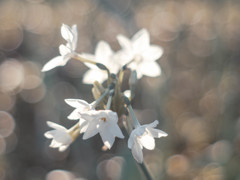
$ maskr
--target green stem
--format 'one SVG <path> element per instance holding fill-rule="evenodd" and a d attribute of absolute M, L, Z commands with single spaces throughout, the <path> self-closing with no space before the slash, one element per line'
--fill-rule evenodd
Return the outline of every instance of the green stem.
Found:
<path fill-rule="evenodd" d="M 140 164 L 138 163 L 137 163 L 145 176 L 147 180 L 153 180 L 153 179 L 144 162 Z M 124 139 L 129 139 L 129 132 L 127 127 L 125 126 L 128 125 L 123 123 L 123 128 L 124 126 L 123 130 L 125 133 L 123 134 L 126 134 L 126 138 Z M 121 122 L 123 122 L 122 120 Z"/>
<path fill-rule="evenodd" d="M 96 65 L 96 62 L 93 61 L 85 58 L 81 56 L 80 55 L 75 53 L 71 58 L 77 60 L 78 60 L 84 63 L 90 63 Z"/>
<path fill-rule="evenodd" d="M 120 71 L 119 75 L 118 82 L 119 87 L 121 87 L 124 75 L 125 69 L 122 68 Z"/>
<path fill-rule="evenodd" d="M 76 123 L 74 126 L 69 129 L 68 130 L 69 135 L 72 137 L 72 141 L 74 141 L 80 134 L 80 128 L 79 123 Z"/>
<path fill-rule="evenodd" d="M 124 66 L 128 66 L 130 64 L 135 61 L 135 58 L 133 59 L 124 65 Z"/>
<path fill-rule="evenodd" d="M 110 88 L 106 89 L 102 95 L 95 101 L 90 104 L 95 108 L 102 100 L 109 92 L 111 90 L 109 89 Z"/>
<path fill-rule="evenodd" d="M 147 180 L 153 180 L 153 179 L 150 174 L 144 162 L 141 164 L 139 164 L 139 165 L 145 176 Z"/>
<path fill-rule="evenodd" d="M 111 79 L 111 75 L 109 70 L 106 66 L 101 63 L 98 63 L 94 61 L 87 59 L 76 53 L 70 58 L 78 60 L 84 63 L 88 63 L 96 65 L 99 69 L 106 71 L 108 75 L 108 83 L 109 85 L 111 81 L 110 77 Z"/>
<path fill-rule="evenodd" d="M 111 107 L 112 99 L 114 91 L 115 90 L 111 90 L 110 93 L 106 107 L 106 110 L 109 110 Z"/>
<path fill-rule="evenodd" d="M 136 117 L 136 116 L 133 110 L 131 105 L 130 104 L 126 107 L 128 107 L 129 111 L 134 122 L 134 127 L 136 128 L 140 126 L 140 124 Z"/>

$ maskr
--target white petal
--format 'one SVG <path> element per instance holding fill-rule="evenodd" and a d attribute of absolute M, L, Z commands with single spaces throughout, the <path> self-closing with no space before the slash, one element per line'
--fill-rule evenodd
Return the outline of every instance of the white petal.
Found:
<path fill-rule="evenodd" d="M 140 66 L 137 68 L 138 78 L 139 76 L 139 72 L 140 72 L 144 75 L 148 76 L 153 77 L 159 76 L 161 74 L 161 70 L 159 65 L 155 62 L 144 62 L 138 65 Z"/>
<path fill-rule="evenodd" d="M 155 121 L 151 123 L 146 125 L 148 127 L 152 127 L 152 128 L 156 127 L 159 123 L 158 120 L 155 120 Z"/>
<path fill-rule="evenodd" d="M 80 55 L 82 56 L 80 57 L 82 57 L 89 60 L 96 62 L 95 55 L 84 53 Z M 99 69 L 96 65 L 89 63 L 84 63 L 85 65 L 91 69 L 99 70 Z"/>
<path fill-rule="evenodd" d="M 147 127 L 147 129 L 151 135 L 155 138 L 165 137 L 169 135 L 163 131 L 159 130 L 160 129 L 156 129 L 149 127 Z"/>
<path fill-rule="evenodd" d="M 117 63 L 120 67 L 126 64 L 133 59 L 134 55 L 135 55 L 133 51 L 134 50 L 121 50 L 116 53 L 114 55 L 112 59 L 113 59 L 115 63 Z"/>
<path fill-rule="evenodd" d="M 52 148 L 57 148 L 61 146 L 62 144 L 58 142 L 53 139 L 50 145 L 48 146 Z"/>
<path fill-rule="evenodd" d="M 96 60 L 96 61 L 105 65 L 107 65 L 108 61 L 109 61 L 109 57 L 113 54 L 113 52 L 111 48 L 108 43 L 107 43 L 104 41 L 100 41 L 97 45 L 95 54 Z"/>
<path fill-rule="evenodd" d="M 107 116 L 108 120 L 109 118 L 109 121 L 114 122 L 116 124 L 118 121 L 118 117 L 117 113 L 110 110 L 106 110 L 102 111 L 102 112 L 104 116 L 106 112 Z"/>
<path fill-rule="evenodd" d="M 59 51 L 62 56 L 64 56 L 69 53 L 71 53 L 71 50 L 66 46 L 62 44 L 59 46 Z"/>
<path fill-rule="evenodd" d="M 79 122 L 80 128 L 80 134 L 86 132 L 87 129 L 89 125 L 89 121 L 85 120 L 81 118 Z"/>
<path fill-rule="evenodd" d="M 119 43 L 122 48 L 128 50 L 132 50 L 132 44 L 130 40 L 126 37 L 120 34 L 121 35 L 117 35 L 117 39 Z"/>
<path fill-rule="evenodd" d="M 132 70 L 136 70 L 137 75 L 137 79 L 141 79 L 143 75 L 141 71 L 140 67 L 136 67 L 138 68 L 131 68 Z M 133 62 L 133 64 L 134 64 L 134 63 Z"/>
<path fill-rule="evenodd" d="M 119 62 L 115 61 L 114 56 L 112 56 L 109 58 L 109 62 L 107 63 L 107 67 L 110 71 L 112 73 L 117 74 L 120 70 L 122 67 L 121 63 L 120 65 Z"/>
<path fill-rule="evenodd" d="M 106 128 L 105 131 L 100 131 L 100 135 L 105 146 L 109 149 L 111 148 L 115 140 L 115 138 Z"/>
<path fill-rule="evenodd" d="M 96 119 L 97 117 L 98 111 L 93 110 L 89 110 L 89 111 L 82 112 L 81 114 L 81 118 L 82 118 L 88 121 L 92 121 Z"/>
<path fill-rule="evenodd" d="M 99 131 L 97 127 L 97 124 L 94 122 L 90 122 L 83 136 L 84 141 L 85 140 L 92 137 L 96 135 Z"/>
<path fill-rule="evenodd" d="M 61 26 L 61 34 L 64 39 L 69 42 L 71 42 L 73 39 L 73 33 L 71 32 L 71 28 L 68 26 L 64 24 Z"/>
<path fill-rule="evenodd" d="M 60 125 L 53 122 L 48 121 L 46 122 L 48 126 L 54 129 L 59 130 L 65 131 L 68 130 L 64 127 Z"/>
<path fill-rule="evenodd" d="M 83 79 L 83 83 L 88 84 L 92 84 L 96 81 L 100 82 L 98 83 L 103 83 L 103 81 L 107 79 L 107 73 L 105 71 L 97 70 L 88 70 L 84 75 Z"/>
<path fill-rule="evenodd" d="M 59 151 L 62 152 L 66 150 L 69 146 L 70 145 L 63 145 L 59 147 Z"/>
<path fill-rule="evenodd" d="M 160 46 L 156 46 L 152 45 L 151 46 L 144 51 L 143 51 L 142 55 L 144 60 L 147 61 L 154 61 L 158 59 L 162 56 L 163 52 L 163 50 Z"/>
<path fill-rule="evenodd" d="M 143 29 L 139 31 L 133 36 L 132 40 L 133 44 L 133 49 L 134 47 L 135 52 L 140 53 L 145 50 L 145 49 L 149 47 L 150 43 L 150 39 L 149 32 L 145 29 Z"/>
<path fill-rule="evenodd" d="M 149 150 L 153 150 L 155 147 L 155 142 L 154 138 L 150 135 L 144 135 L 140 137 L 139 140 L 142 146 Z"/>
<path fill-rule="evenodd" d="M 75 23 L 74 26 L 73 24 L 71 30 L 74 36 L 77 36 L 78 35 L 77 26 Z"/>
<path fill-rule="evenodd" d="M 81 99 L 65 99 L 65 102 L 69 105 L 75 108 L 89 108 L 90 106 L 91 105 L 87 102 Z"/>
<path fill-rule="evenodd" d="M 67 118 L 71 120 L 78 120 L 80 117 L 79 110 L 77 109 L 75 109 Z"/>
<path fill-rule="evenodd" d="M 134 138 L 137 130 L 135 128 L 131 133 L 129 138 L 128 141 L 128 148 L 131 149 L 132 149 L 132 148 L 134 144 Z"/>
<path fill-rule="evenodd" d="M 49 61 L 43 66 L 42 71 L 42 72 L 51 70 L 52 69 L 58 66 L 63 66 L 67 63 L 65 62 L 64 61 L 62 56 L 58 56 L 54 58 Z"/>
<path fill-rule="evenodd" d="M 48 131 L 44 133 L 44 136 L 49 139 L 53 138 L 53 136 L 51 132 L 52 131 Z"/>
<path fill-rule="evenodd" d="M 142 163 L 143 161 L 143 155 L 142 150 L 140 144 L 139 144 L 136 142 L 135 142 L 132 148 L 132 154 L 134 158 L 138 163 Z"/>
<path fill-rule="evenodd" d="M 73 38 L 72 45 L 72 50 L 75 51 L 77 46 L 78 36 L 77 26 L 75 23 L 72 27 Z"/>
<path fill-rule="evenodd" d="M 53 132 L 54 135 L 52 136 L 54 136 L 53 139 L 55 141 L 58 143 L 62 144 L 63 145 L 69 145 L 72 141 L 72 139 L 70 135 L 65 131 L 58 130 L 52 130 L 56 132 Z"/>
<path fill-rule="evenodd" d="M 119 124 L 112 124 L 110 129 L 109 130 L 111 133 L 112 134 L 117 137 L 120 138 L 122 138 L 123 140 L 124 136 L 125 135 L 123 135 L 121 130 L 118 125 Z"/>

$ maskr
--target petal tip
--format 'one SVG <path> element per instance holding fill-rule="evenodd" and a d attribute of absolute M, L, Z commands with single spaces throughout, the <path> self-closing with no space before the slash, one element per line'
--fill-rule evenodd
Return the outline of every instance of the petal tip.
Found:
<path fill-rule="evenodd" d="M 48 132 L 50 131 L 48 131 L 44 133 L 44 136 L 49 139 L 53 138 L 52 137 L 52 135 Z"/>

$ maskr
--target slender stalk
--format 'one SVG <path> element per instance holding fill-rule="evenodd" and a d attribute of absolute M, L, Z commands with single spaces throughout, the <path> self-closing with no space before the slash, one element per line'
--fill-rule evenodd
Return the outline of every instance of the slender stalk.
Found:
<path fill-rule="evenodd" d="M 142 164 L 138 164 L 143 172 L 147 180 L 153 180 L 153 179 L 150 174 L 144 162 Z"/>
<path fill-rule="evenodd" d="M 107 84 L 110 85 L 111 81 L 111 74 L 109 70 L 110 69 L 106 69 L 108 76 Z"/>
<path fill-rule="evenodd" d="M 123 98 L 125 102 L 125 104 L 126 104 L 130 114 L 131 114 L 131 116 L 133 120 L 134 128 L 136 128 L 140 126 L 140 124 L 136 117 L 131 105 L 129 100 L 128 97 L 124 96 L 123 97 Z"/>
<path fill-rule="evenodd" d="M 72 137 L 72 141 L 73 141 L 80 135 L 80 131 L 79 127 L 80 129 L 79 123 L 76 123 L 75 125 L 68 130 L 69 135 Z"/>
<path fill-rule="evenodd" d="M 136 117 L 136 116 L 133 110 L 131 105 L 130 104 L 126 107 L 128 107 L 130 113 L 134 123 L 134 127 L 136 128 L 140 126 L 140 124 Z"/>
<path fill-rule="evenodd" d="M 122 68 L 120 71 L 118 79 L 118 83 L 119 87 L 121 87 L 124 75 L 125 70 Z"/>
<path fill-rule="evenodd" d="M 136 60 L 134 59 L 136 58 L 133 59 L 124 65 L 127 66 Z"/>
<path fill-rule="evenodd" d="M 137 163 L 140 168 L 145 176 L 147 180 L 153 180 L 153 179 L 144 162 L 140 164 L 138 163 Z M 125 133 L 127 137 L 124 139 L 129 139 L 129 136 L 130 132 L 128 131 L 128 127 L 125 126 L 128 124 L 124 123 L 126 124 L 123 123 L 123 128 L 124 126 L 123 131 L 125 132 L 124 135 Z M 123 122 L 122 120 L 121 122 Z"/>
<path fill-rule="evenodd" d="M 130 93 L 130 98 L 128 99 L 132 100 L 133 99 L 135 95 L 135 91 L 137 80 L 137 74 L 136 70 L 135 70 L 131 71 L 131 73 L 129 79 Z"/>
<path fill-rule="evenodd" d="M 90 63 L 96 65 L 96 62 L 93 61 L 85 58 L 81 56 L 80 55 L 75 53 L 71 58 L 77 60 L 78 60 L 84 63 Z"/>
<path fill-rule="evenodd" d="M 96 65 L 99 69 L 106 71 L 108 75 L 108 84 L 112 83 L 111 82 L 111 78 L 110 80 L 111 77 L 111 74 L 109 70 L 106 66 L 101 63 L 100 63 L 87 59 L 76 53 L 70 58 L 78 60 L 84 63 L 88 63 Z"/>
<path fill-rule="evenodd" d="M 102 100 L 109 92 L 111 90 L 109 89 L 110 88 L 106 89 L 102 95 L 95 101 L 90 104 L 95 108 Z"/>
<path fill-rule="evenodd" d="M 112 99 L 114 92 L 114 90 L 111 90 L 110 93 L 106 107 L 106 110 L 109 110 L 111 107 Z"/>
<path fill-rule="evenodd" d="M 79 128 L 79 123 L 76 123 L 75 125 L 71 127 L 68 131 L 69 131 L 69 133 L 73 132 L 74 130 Z"/>

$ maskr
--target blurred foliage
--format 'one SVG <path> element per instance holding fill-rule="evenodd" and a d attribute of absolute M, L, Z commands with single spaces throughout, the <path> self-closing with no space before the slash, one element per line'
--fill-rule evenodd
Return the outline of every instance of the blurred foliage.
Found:
<path fill-rule="evenodd" d="M 154 151 L 144 151 L 145 161 L 150 171 L 155 179 L 174 180 L 209 180 L 240 179 L 240 77 L 240 1 L 156 0 L 123 0 L 119 1 L 103 0 L 1 0 L 0 5 L 0 136 L 0 179 L 19 179 L 30 180 L 45 179 L 49 180 L 94 179 L 141 179 L 138 169 L 124 140 L 118 140 L 110 151 L 105 152 L 101 151 L 102 143 L 99 137 L 95 137 L 83 142 L 80 137 L 64 154 L 48 148 L 49 141 L 44 138 L 43 134 L 47 130 L 46 121 L 50 120 L 70 127 L 74 123 L 66 118 L 72 109 L 64 103 L 64 98 L 82 98 L 92 102 L 91 86 L 82 84 L 81 79 L 87 67 L 80 63 L 72 60 L 64 67 L 59 67 L 45 74 L 41 73 L 41 66 L 58 53 L 58 47 L 63 41 L 60 34 L 60 27 L 62 23 L 70 25 L 77 23 L 79 33 L 78 52 L 86 52 L 93 53 L 96 43 L 101 40 L 109 42 L 114 50 L 118 50 L 119 46 L 116 40 L 116 35 L 120 33 L 130 37 L 141 28 L 149 29 L 153 44 L 161 45 L 164 49 L 164 56 L 159 60 L 163 73 L 159 78 L 149 78 L 145 77 L 138 82 L 133 106 L 141 123 L 149 123 L 156 119 L 160 120 L 159 128 L 170 134 L 167 138 L 156 140 L 157 146 Z"/>

